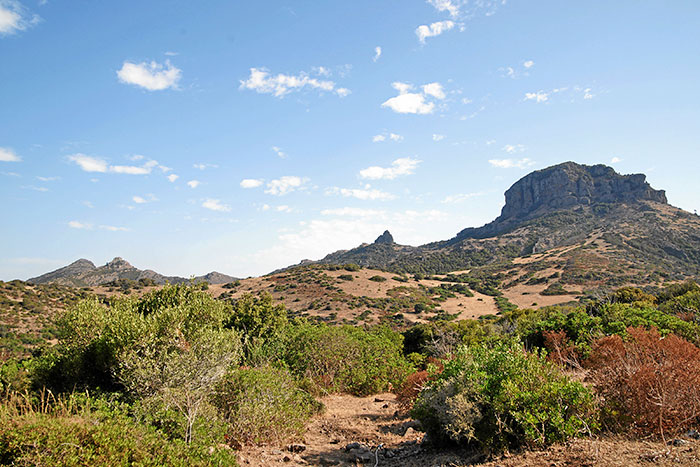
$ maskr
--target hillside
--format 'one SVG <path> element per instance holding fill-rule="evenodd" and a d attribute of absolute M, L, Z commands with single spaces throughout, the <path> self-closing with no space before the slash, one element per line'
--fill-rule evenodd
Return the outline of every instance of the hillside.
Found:
<path fill-rule="evenodd" d="M 162 285 L 168 282 L 173 284 L 186 282 L 190 279 L 174 276 L 165 276 L 151 270 L 141 270 L 135 267 L 120 257 L 117 257 L 103 266 L 97 267 L 90 261 L 86 259 L 80 259 L 66 266 L 26 281 L 35 284 L 45 284 L 52 283 L 69 286 L 82 287 L 98 286 L 109 283 L 117 283 L 121 281 L 128 281 L 141 282 L 145 285 L 155 284 Z M 193 279 L 198 282 L 203 281 L 211 283 L 227 283 L 235 280 L 237 278 L 216 272 L 212 272 L 202 276 L 198 276 Z"/>
<path fill-rule="evenodd" d="M 669 205 L 663 190 L 655 190 L 647 183 L 643 174 L 621 175 L 605 165 L 588 166 L 568 162 L 531 173 L 514 184 L 505 194 L 506 202 L 499 217 L 482 227 L 464 229 L 451 239 L 414 247 L 395 244 L 390 234 L 383 240 L 330 254 L 318 262 L 324 264 L 355 264 L 394 272 L 436 274 L 468 269 L 486 269 L 492 273 L 510 273 L 514 280 L 539 278 L 537 271 L 550 270 L 560 273 L 560 284 L 593 287 L 601 285 L 659 285 L 664 282 L 697 277 L 700 271 L 700 217 Z M 527 264 L 526 271 L 514 271 L 513 266 Z"/>

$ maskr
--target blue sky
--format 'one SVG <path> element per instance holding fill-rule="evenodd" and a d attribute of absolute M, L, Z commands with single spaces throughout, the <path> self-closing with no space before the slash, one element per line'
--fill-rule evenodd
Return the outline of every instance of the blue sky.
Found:
<path fill-rule="evenodd" d="M 400 0 L 224 2 L 167 1 L 121 2 L 0 0 L 0 194 L 4 205 L 0 235 L 0 279 L 28 278 L 85 257 L 99 265 L 119 255 L 138 267 L 186 277 L 216 270 L 238 276 L 255 275 L 374 239 L 388 227 L 398 243 L 414 245 L 449 238 L 464 227 L 482 225 L 499 215 L 505 189 L 530 171 L 565 161 L 610 164 L 622 173 L 646 173 L 653 187 L 666 190 L 670 203 L 692 212 L 699 207 L 700 101 L 700 3 L 693 1 L 533 1 Z"/>

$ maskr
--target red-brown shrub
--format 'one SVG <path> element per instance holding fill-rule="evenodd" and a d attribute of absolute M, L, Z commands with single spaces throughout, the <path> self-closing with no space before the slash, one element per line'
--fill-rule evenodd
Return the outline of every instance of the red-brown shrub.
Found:
<path fill-rule="evenodd" d="M 401 409 L 407 411 L 411 409 L 418 395 L 422 390 L 424 385 L 429 379 L 429 373 L 425 370 L 412 373 L 408 376 L 404 384 L 398 390 L 396 393 L 396 399 Z"/>
<path fill-rule="evenodd" d="M 672 334 L 661 338 L 656 328 L 648 330 L 641 328 L 628 328 L 628 339 L 624 340 L 616 335 L 603 338 L 595 342 L 589 361 L 592 379 L 598 392 L 602 396 L 605 409 L 604 421 L 611 428 L 630 428 L 640 434 L 656 434 L 663 438 L 665 434 L 672 433 L 700 424 L 700 349 L 687 341 Z"/>
<path fill-rule="evenodd" d="M 569 367 L 579 369 L 581 368 L 580 361 L 580 353 L 576 347 L 567 336 L 566 332 L 562 330 L 560 331 L 543 331 L 542 334 L 544 341 L 544 345 L 548 352 L 548 360 L 562 367 Z"/>

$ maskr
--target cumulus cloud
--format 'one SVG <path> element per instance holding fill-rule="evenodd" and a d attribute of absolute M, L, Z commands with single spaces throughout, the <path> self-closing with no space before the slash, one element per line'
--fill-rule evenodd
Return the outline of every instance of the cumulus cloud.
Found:
<path fill-rule="evenodd" d="M 68 227 L 76 229 L 89 230 L 93 228 L 92 224 L 82 222 L 73 220 L 68 222 Z"/>
<path fill-rule="evenodd" d="M 76 163 L 83 171 L 90 172 L 98 172 L 102 173 L 107 172 L 108 166 L 105 160 L 97 158 L 78 153 L 67 157 L 69 160 Z"/>
<path fill-rule="evenodd" d="M 287 158 L 288 156 L 281 148 L 276 146 L 272 146 L 272 151 L 275 152 L 278 157 L 283 158 Z"/>
<path fill-rule="evenodd" d="M 196 180 L 191 180 L 187 182 L 187 185 L 191 188 L 197 188 L 201 183 L 200 181 Z"/>
<path fill-rule="evenodd" d="M 172 183 L 174 183 L 179 177 L 179 176 L 175 174 L 171 174 L 167 176 L 167 179 Z"/>
<path fill-rule="evenodd" d="M 41 19 L 38 15 L 32 14 L 20 3 L 14 0 L 0 0 L 0 36 L 11 35 L 24 30 L 39 23 Z"/>
<path fill-rule="evenodd" d="M 428 96 L 440 100 L 446 98 L 441 83 L 430 83 L 422 86 L 422 92 L 409 92 L 415 90 L 411 84 L 399 82 L 393 82 L 392 87 L 398 91 L 399 95 L 389 99 L 380 105 L 386 107 L 397 113 L 424 114 L 432 114 L 435 108 L 435 103 L 427 100 Z"/>
<path fill-rule="evenodd" d="M 432 137 L 433 141 L 440 141 L 444 139 L 445 137 L 445 135 L 439 134 L 433 134 Z"/>
<path fill-rule="evenodd" d="M 380 46 L 376 46 L 375 49 L 375 54 L 373 58 L 373 61 L 376 62 L 378 61 L 382 54 L 382 49 Z"/>
<path fill-rule="evenodd" d="M 533 67 L 534 65 L 534 61 L 532 60 L 528 60 L 524 62 L 523 61 L 523 66 L 527 69 L 529 69 Z"/>
<path fill-rule="evenodd" d="M 247 189 L 256 188 L 260 186 L 264 183 L 264 181 L 260 179 L 243 179 L 240 183 L 240 187 Z"/>
<path fill-rule="evenodd" d="M 147 203 L 147 200 L 144 198 L 140 196 L 133 196 L 132 198 L 133 202 L 137 203 L 138 204 L 142 204 Z"/>
<path fill-rule="evenodd" d="M 400 176 L 413 174 L 415 170 L 421 161 L 417 159 L 407 158 L 400 158 L 393 161 L 390 167 L 383 167 L 375 166 L 369 167 L 360 171 L 360 177 L 364 179 L 369 179 L 373 180 L 384 179 L 392 180 Z"/>
<path fill-rule="evenodd" d="M 435 22 L 428 25 L 420 25 L 415 31 L 418 38 L 421 43 L 426 43 L 426 38 L 438 36 L 439 35 L 454 28 L 455 24 L 454 22 L 449 20 Z"/>
<path fill-rule="evenodd" d="M 0 161 L 5 162 L 18 162 L 22 159 L 18 156 L 16 154 L 12 149 L 0 147 Z"/>
<path fill-rule="evenodd" d="M 77 164 L 83 171 L 104 173 L 108 172 L 112 173 L 134 175 L 146 175 L 151 173 L 153 168 L 158 167 L 169 170 L 163 166 L 159 166 L 157 161 L 153 160 L 149 160 L 140 166 L 116 165 L 110 165 L 103 159 L 78 153 L 68 156 L 68 160 Z"/>
<path fill-rule="evenodd" d="M 171 64 L 167 59 L 165 65 L 154 62 L 156 61 L 136 63 L 125 61 L 121 69 L 117 71 L 117 76 L 122 83 L 135 85 L 150 91 L 164 90 L 169 88 L 176 89 L 181 76 L 181 70 Z"/>
<path fill-rule="evenodd" d="M 362 200 L 379 200 L 383 201 L 395 199 L 395 196 L 389 193 L 380 190 L 367 188 L 363 189 L 352 189 L 333 187 L 326 191 L 326 195 L 331 195 L 338 194 L 344 197 L 351 197 Z"/>
<path fill-rule="evenodd" d="M 548 101 L 549 97 L 549 93 L 543 92 L 545 91 L 539 90 L 541 91 L 533 92 L 529 92 L 525 94 L 525 100 L 533 100 L 538 103 L 544 102 Z"/>
<path fill-rule="evenodd" d="M 308 179 L 296 176 L 283 176 L 281 178 L 269 181 L 266 186 L 264 193 L 278 196 L 282 196 L 302 188 L 308 181 Z"/>
<path fill-rule="evenodd" d="M 612 157 L 612 158 L 610 162 L 611 164 L 615 164 L 623 161 L 622 160 L 622 159 L 618 157 Z"/>
<path fill-rule="evenodd" d="M 248 79 L 240 81 L 240 88 L 251 90 L 264 94 L 271 94 L 280 98 L 292 92 L 300 91 L 304 89 L 312 89 L 324 92 L 333 92 L 339 96 L 344 97 L 350 94 L 350 90 L 343 88 L 336 88 L 336 83 L 330 80 L 321 80 L 310 77 L 308 73 L 302 72 L 296 75 L 289 75 L 283 74 L 271 75 L 267 69 L 263 68 L 251 68 Z"/>
<path fill-rule="evenodd" d="M 378 134 L 374 136 L 373 135 L 372 142 L 383 142 L 387 140 L 388 139 L 395 142 L 399 142 L 403 140 L 404 139 L 402 135 L 397 134 L 393 133 L 381 133 L 383 134 Z"/>
<path fill-rule="evenodd" d="M 206 199 L 202 204 L 203 208 L 219 212 L 231 212 L 231 207 L 225 204 L 222 204 L 219 199 Z"/>
<path fill-rule="evenodd" d="M 443 12 L 448 12 L 453 18 L 457 18 L 460 14 L 460 6 L 458 2 L 454 2 L 450 0 L 428 0 L 428 3 L 435 7 L 438 11 Z"/>
<path fill-rule="evenodd" d="M 132 197 L 132 201 L 137 204 L 143 204 L 156 201 L 158 200 L 153 194 L 149 194 L 144 197 L 140 196 L 137 195 Z"/>
<path fill-rule="evenodd" d="M 351 207 L 342 207 L 344 208 L 326 209 L 322 210 L 321 214 L 325 216 L 353 217 L 370 217 L 384 215 L 386 211 L 380 210 L 366 209 Z"/>
<path fill-rule="evenodd" d="M 510 168 L 518 168 L 522 169 L 526 168 L 535 164 L 536 162 L 528 158 L 524 158 L 520 159 L 492 159 L 488 161 L 494 167 L 507 169 Z"/>

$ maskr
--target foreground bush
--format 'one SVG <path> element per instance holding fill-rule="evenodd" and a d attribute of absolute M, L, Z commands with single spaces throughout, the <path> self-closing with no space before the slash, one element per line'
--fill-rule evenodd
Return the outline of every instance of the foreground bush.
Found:
<path fill-rule="evenodd" d="M 74 395 L 56 400 L 44 399 L 40 404 L 33 404 L 18 396 L 12 395 L 0 407 L 0 464 L 22 466 L 73 466 L 77 465 L 106 466 L 126 465 L 157 466 L 168 465 L 179 466 L 236 465 L 236 458 L 230 450 L 206 445 L 188 445 L 181 441 L 172 441 L 155 429 L 136 423 L 120 406 L 110 406 L 103 402 L 79 395 Z"/>
<path fill-rule="evenodd" d="M 229 442 L 235 446 L 251 444 L 280 443 L 303 435 L 306 421 L 323 407 L 307 393 L 298 388 L 294 379 L 287 370 L 277 369 L 270 366 L 257 368 L 232 370 L 217 386 L 214 402 L 229 425 L 228 432 Z"/>
<path fill-rule="evenodd" d="M 312 390 L 316 392 L 344 392 L 356 395 L 368 395 L 401 386 L 412 367 L 403 355 L 403 336 L 387 327 L 383 326 L 366 329 L 349 326 L 333 326 L 313 324 L 301 321 L 289 328 L 287 333 L 284 361 L 295 375 L 308 381 Z"/>
<path fill-rule="evenodd" d="M 460 348 L 455 358 L 446 362 L 443 372 L 430 384 L 423 389 L 415 403 L 412 413 L 434 439 L 475 444 L 488 451 L 496 451 L 517 446 L 539 447 L 589 432 L 596 427 L 593 396 L 584 386 L 567 378 L 541 355 L 526 353 L 518 342 L 503 342 L 490 349 L 483 345 Z"/>
<path fill-rule="evenodd" d="M 604 420 L 611 429 L 631 429 L 639 434 L 664 436 L 687 428 L 700 426 L 700 349 L 672 333 L 662 338 L 656 329 L 628 328 L 628 340 L 615 336 L 603 338 L 596 342 L 589 360 L 592 379 L 604 403 Z"/>

